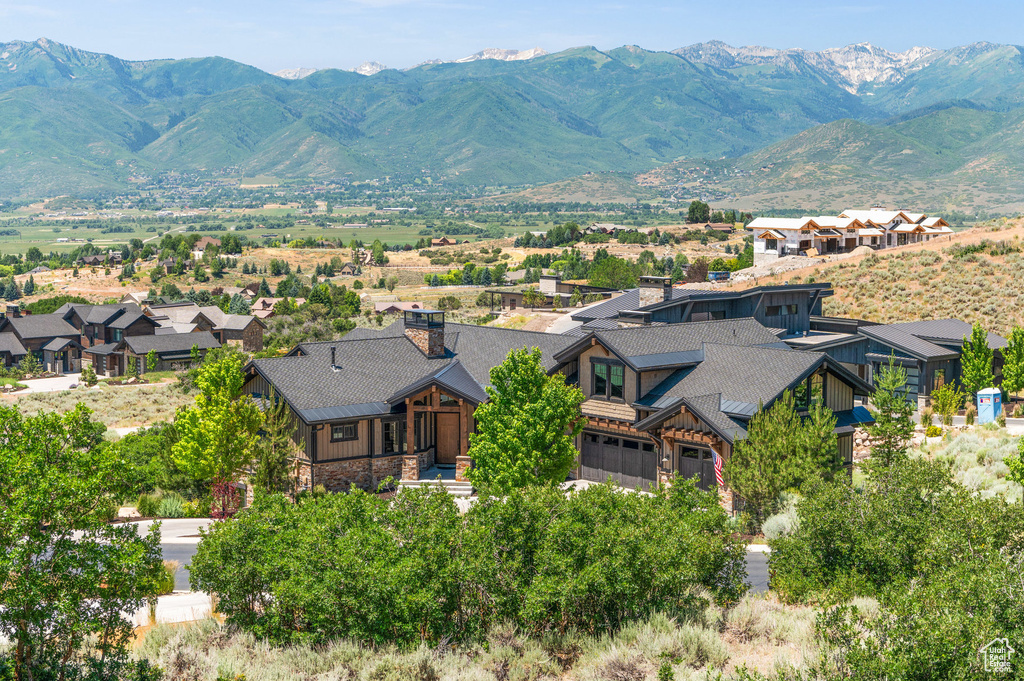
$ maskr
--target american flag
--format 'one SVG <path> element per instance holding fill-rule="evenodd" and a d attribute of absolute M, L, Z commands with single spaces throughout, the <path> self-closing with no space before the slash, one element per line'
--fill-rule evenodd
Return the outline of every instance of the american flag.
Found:
<path fill-rule="evenodd" d="M 722 471 L 723 471 L 723 461 L 721 456 L 716 451 L 712 449 L 712 453 L 714 457 L 714 466 L 716 481 L 719 488 L 723 488 L 724 486 Z"/>

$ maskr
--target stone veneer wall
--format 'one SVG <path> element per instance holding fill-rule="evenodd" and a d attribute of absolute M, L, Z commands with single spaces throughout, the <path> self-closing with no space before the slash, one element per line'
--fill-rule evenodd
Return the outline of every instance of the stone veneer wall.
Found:
<path fill-rule="evenodd" d="M 410 340 L 423 352 L 428 356 L 433 357 L 439 356 L 444 354 L 444 335 L 443 328 L 423 329 L 406 327 L 405 333 Z"/>
<path fill-rule="evenodd" d="M 397 480 L 401 478 L 403 455 L 396 455 L 372 459 L 366 458 L 343 461 L 321 463 L 315 464 L 315 484 L 322 484 L 328 491 L 335 492 L 349 491 L 353 487 L 371 491 L 375 491 L 380 482 L 391 476 Z"/>

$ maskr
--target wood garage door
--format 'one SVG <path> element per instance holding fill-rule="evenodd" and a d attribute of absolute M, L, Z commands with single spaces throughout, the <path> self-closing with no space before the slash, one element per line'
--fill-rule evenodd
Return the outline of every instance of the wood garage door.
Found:
<path fill-rule="evenodd" d="M 597 433 L 584 432 L 581 459 L 583 479 L 598 482 L 605 482 L 609 477 L 626 488 L 649 490 L 657 481 L 657 455 L 653 443 L 627 438 L 615 437 Z"/>

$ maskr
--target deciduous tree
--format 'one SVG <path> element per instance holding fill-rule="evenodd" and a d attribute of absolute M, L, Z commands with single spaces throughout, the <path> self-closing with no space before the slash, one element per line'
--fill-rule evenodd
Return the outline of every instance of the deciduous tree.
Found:
<path fill-rule="evenodd" d="M 993 353 L 988 344 L 987 333 L 979 323 L 974 323 L 970 338 L 964 337 L 961 356 L 961 364 L 962 368 L 961 381 L 967 394 L 972 398 L 977 392 L 994 384 L 992 365 Z"/>
<path fill-rule="evenodd" d="M 16 407 L 0 407 L 0 587 L 0 635 L 8 640 L 16 680 L 77 678 L 85 665 L 95 668 L 91 679 L 120 678 L 134 627 L 127 615 L 141 608 L 146 597 L 154 593 L 155 581 L 162 569 L 158 528 L 154 526 L 146 536 L 140 536 L 133 525 L 109 525 L 109 515 L 119 501 L 134 492 L 130 465 L 102 440 L 103 426 L 90 422 L 88 409 L 80 405 L 65 414 L 47 413 L 25 418 Z M 84 644 L 91 636 L 93 653 L 84 652 Z"/>
<path fill-rule="evenodd" d="M 1024 327 L 1014 326 L 1008 338 L 1008 344 L 1002 351 L 1004 362 L 1002 371 L 1003 379 L 1002 386 L 1005 391 L 1011 395 L 1015 395 L 1024 389 Z"/>
<path fill-rule="evenodd" d="M 193 406 L 179 409 L 175 418 L 175 426 L 180 439 L 173 445 L 172 456 L 175 464 L 198 480 L 212 481 L 217 489 L 226 490 L 228 485 L 236 481 L 243 469 L 251 465 L 259 438 L 258 432 L 264 420 L 261 412 L 250 396 L 240 396 L 244 379 L 241 356 L 233 353 L 218 361 L 205 364 L 199 368 L 195 382 L 200 391 Z M 219 500 L 221 513 L 227 513 L 229 500 L 222 493 Z"/>
<path fill-rule="evenodd" d="M 541 363 L 541 352 L 536 348 L 531 351 L 524 349 L 511 351 L 503 363 L 490 370 L 491 386 L 486 388 L 490 400 L 476 410 L 477 432 L 471 434 L 469 455 L 475 463 L 467 474 L 476 487 L 486 494 L 503 494 L 510 490 L 527 486 L 557 484 L 564 480 L 578 455 L 574 440 L 585 424 L 579 408 L 585 398 L 577 387 L 566 385 L 564 376 L 557 374 L 548 376 Z"/>

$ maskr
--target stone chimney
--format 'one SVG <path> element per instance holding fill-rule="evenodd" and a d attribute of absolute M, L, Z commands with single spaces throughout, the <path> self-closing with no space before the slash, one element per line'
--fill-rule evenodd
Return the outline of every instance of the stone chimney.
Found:
<path fill-rule="evenodd" d="M 639 307 L 641 308 L 661 302 L 670 298 L 670 293 L 672 286 L 672 281 L 670 277 L 641 276 L 639 283 Z"/>
<path fill-rule="evenodd" d="M 444 337 L 444 312 L 436 310 L 406 310 L 404 314 L 404 320 L 405 334 L 416 347 L 428 357 L 441 357 L 445 356 Z"/>

